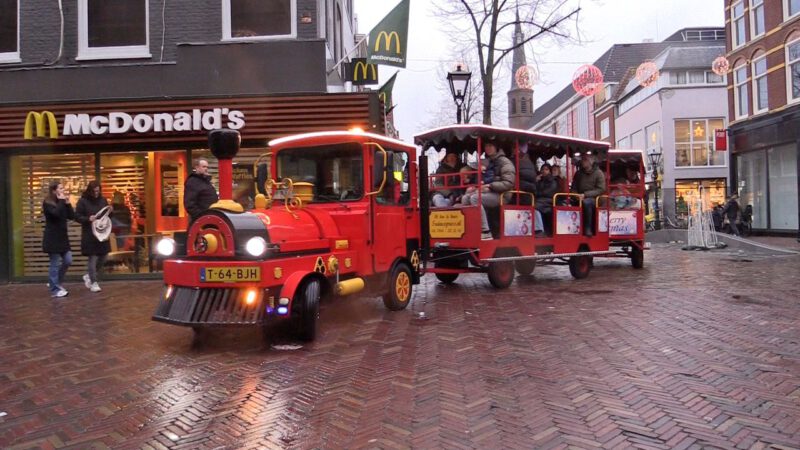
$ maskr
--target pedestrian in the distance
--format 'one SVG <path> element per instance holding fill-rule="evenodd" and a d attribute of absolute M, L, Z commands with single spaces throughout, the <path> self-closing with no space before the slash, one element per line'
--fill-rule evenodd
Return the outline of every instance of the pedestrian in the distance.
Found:
<path fill-rule="evenodd" d="M 211 177 L 208 173 L 208 161 L 201 158 L 195 162 L 193 171 L 186 180 L 184 188 L 184 206 L 190 217 L 190 225 L 205 211 L 213 204 L 218 201 L 218 196 L 216 190 L 211 182 Z"/>
<path fill-rule="evenodd" d="M 49 255 L 49 287 L 52 298 L 61 298 L 67 296 L 68 292 L 63 286 L 64 277 L 72 261 L 72 256 L 68 233 L 68 221 L 76 218 L 72 205 L 67 201 L 68 197 L 60 181 L 51 181 L 48 187 L 48 193 L 43 203 L 43 211 L 45 219 L 45 225 L 42 246 L 43 251 Z"/>
<path fill-rule="evenodd" d="M 730 233 L 736 236 L 740 236 L 739 226 L 741 222 L 741 210 L 738 201 L 739 195 L 734 193 L 729 198 L 722 211 L 723 218 L 728 224 Z"/>
<path fill-rule="evenodd" d="M 81 236 L 81 254 L 88 257 L 87 273 L 82 276 L 86 288 L 93 292 L 101 292 L 98 282 L 98 276 L 102 271 L 107 256 L 110 251 L 110 243 L 108 238 L 102 241 L 98 239 L 93 228 L 94 221 L 107 220 L 111 208 L 106 200 L 101 194 L 101 185 L 96 181 L 91 181 L 82 195 L 76 206 L 76 220 L 82 225 Z"/>

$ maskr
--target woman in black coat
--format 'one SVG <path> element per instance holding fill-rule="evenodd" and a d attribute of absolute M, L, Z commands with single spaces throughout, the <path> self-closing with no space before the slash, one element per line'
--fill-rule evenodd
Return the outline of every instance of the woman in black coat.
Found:
<path fill-rule="evenodd" d="M 68 292 L 62 285 L 66 273 L 72 262 L 72 256 L 67 227 L 69 220 L 74 220 L 75 214 L 71 204 L 67 200 L 67 196 L 62 184 L 57 180 L 51 182 L 48 187 L 48 194 L 43 203 L 43 211 L 45 219 L 45 225 L 42 246 L 43 251 L 48 254 L 50 259 L 49 270 L 49 287 L 52 297 L 59 298 L 67 296 Z"/>
<path fill-rule="evenodd" d="M 76 220 L 82 225 L 81 242 L 81 254 L 88 257 L 87 273 L 83 277 L 85 286 L 93 292 L 101 291 L 98 282 L 98 275 L 102 270 L 107 256 L 110 251 L 110 244 L 108 240 L 102 241 L 98 240 L 93 231 L 93 223 L 98 218 L 98 213 L 104 208 L 108 206 L 107 200 L 101 196 L 101 189 L 98 181 L 91 181 L 84 192 L 76 207 Z"/>

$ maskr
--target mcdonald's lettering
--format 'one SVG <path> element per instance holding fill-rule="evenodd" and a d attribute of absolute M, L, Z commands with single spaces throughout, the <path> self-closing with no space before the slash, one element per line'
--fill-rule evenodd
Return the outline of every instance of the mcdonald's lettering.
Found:
<path fill-rule="evenodd" d="M 37 111 L 32 111 L 27 114 L 24 126 L 24 139 L 29 140 L 36 138 L 43 138 L 58 139 L 58 126 L 54 114 L 49 111 L 35 112 Z"/>
<path fill-rule="evenodd" d="M 359 61 L 354 64 L 353 75 L 353 81 L 366 80 L 377 80 L 377 71 L 375 65 L 366 63 L 363 61 Z M 371 69 L 371 77 L 367 78 L 368 70 Z M 358 76 L 359 68 L 361 71 L 361 77 Z"/>
<path fill-rule="evenodd" d="M 384 47 L 386 52 L 390 51 L 392 40 L 395 44 L 395 54 L 401 54 L 400 38 L 397 32 L 393 31 L 389 33 L 385 31 L 381 31 L 378 35 L 375 40 L 374 51 L 376 52 L 380 51 L 380 42 L 383 37 Z"/>

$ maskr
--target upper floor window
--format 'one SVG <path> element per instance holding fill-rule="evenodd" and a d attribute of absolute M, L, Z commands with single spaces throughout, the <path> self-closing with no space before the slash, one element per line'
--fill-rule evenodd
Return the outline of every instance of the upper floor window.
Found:
<path fill-rule="evenodd" d="M 740 1 L 733 5 L 732 12 L 732 19 L 733 43 L 732 47 L 735 48 L 743 45 L 746 41 L 746 37 L 744 13 L 744 1 Z"/>
<path fill-rule="evenodd" d="M 245 40 L 279 38 L 292 38 L 296 36 L 296 0 L 223 0 L 222 6 L 223 30 L 223 40 Z"/>
<path fill-rule="evenodd" d="M 766 54 L 753 60 L 752 64 L 754 103 L 754 114 L 768 110 L 768 99 L 767 76 L 767 65 Z"/>
<path fill-rule="evenodd" d="M 751 34 L 752 38 L 754 38 L 764 34 L 765 30 L 764 0 L 751 0 L 750 10 Z"/>
<path fill-rule="evenodd" d="M 724 128 L 724 119 L 692 119 L 690 120 L 678 120 L 674 121 L 675 141 L 675 167 L 692 167 L 725 166 L 725 152 L 714 151 L 714 130 Z"/>
<path fill-rule="evenodd" d="M 610 120 L 609 118 L 605 118 L 601 120 L 600 125 L 600 139 L 604 139 L 609 137 L 610 135 Z"/>
<path fill-rule="evenodd" d="M 785 18 L 788 19 L 800 13 L 800 0 L 784 0 L 784 8 Z"/>
<path fill-rule="evenodd" d="M 800 101 L 800 37 L 791 42 L 787 43 L 786 47 L 787 87 L 787 96 L 789 102 Z"/>
<path fill-rule="evenodd" d="M 734 68 L 734 89 L 735 117 L 738 119 L 749 115 L 749 95 L 747 81 L 747 67 L 743 62 L 742 64 Z"/>
<path fill-rule="evenodd" d="M 139 58 L 150 57 L 149 46 L 149 23 L 148 0 L 79 0 L 78 4 L 79 12 L 79 50 L 78 59 L 98 59 Z"/>
<path fill-rule="evenodd" d="M 0 0 L 0 63 L 15 62 L 20 62 L 18 46 L 18 0 Z"/>

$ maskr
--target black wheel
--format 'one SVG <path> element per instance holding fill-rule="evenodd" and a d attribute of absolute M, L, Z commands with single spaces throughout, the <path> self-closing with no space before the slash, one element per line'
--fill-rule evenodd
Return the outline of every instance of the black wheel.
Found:
<path fill-rule="evenodd" d="M 501 262 L 493 262 L 489 264 L 488 271 L 488 277 L 490 282 L 495 288 L 502 289 L 508 288 L 513 281 L 515 274 L 514 264 L 510 261 L 503 261 Z"/>
<path fill-rule="evenodd" d="M 398 263 L 392 271 L 388 283 L 388 288 L 387 293 L 383 295 L 384 306 L 388 309 L 394 311 L 405 309 L 409 304 L 412 294 L 412 275 L 411 270 L 407 264 L 403 263 Z"/>
<path fill-rule="evenodd" d="M 631 250 L 630 255 L 631 263 L 633 268 L 638 269 L 643 268 L 644 264 L 644 253 L 643 249 L 634 245 Z"/>
<path fill-rule="evenodd" d="M 295 321 L 296 330 L 296 334 L 299 339 L 306 342 L 313 341 L 316 337 L 318 327 L 320 303 L 321 288 L 319 280 L 307 280 L 303 285 L 295 294 L 292 307 L 292 316 Z"/>
<path fill-rule="evenodd" d="M 457 279 L 459 275 L 458 273 L 436 273 L 435 275 L 437 279 L 441 282 L 445 284 L 450 284 L 454 283 Z"/>
<path fill-rule="evenodd" d="M 529 276 L 534 272 L 536 264 L 536 260 L 519 260 L 515 262 L 515 266 L 517 273 L 523 276 Z"/>
<path fill-rule="evenodd" d="M 587 277 L 591 269 L 592 265 L 592 257 L 587 255 L 582 255 L 578 256 L 574 256 L 570 257 L 569 262 L 569 266 L 570 272 L 574 278 L 578 279 L 582 279 Z"/>

